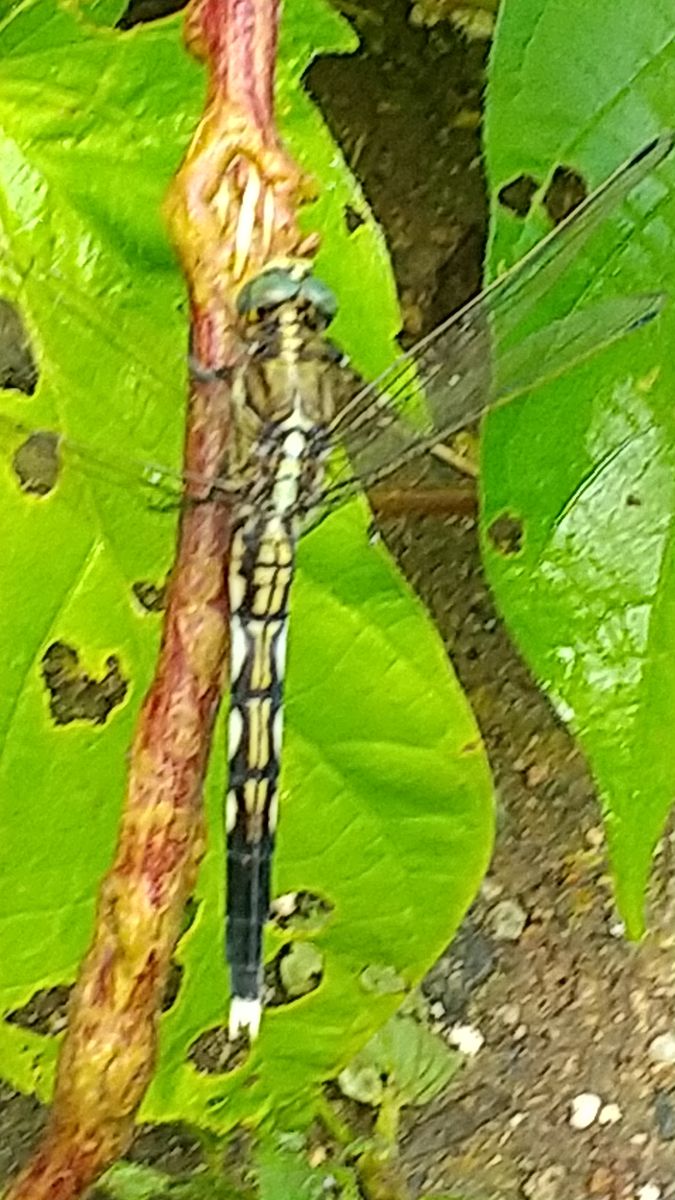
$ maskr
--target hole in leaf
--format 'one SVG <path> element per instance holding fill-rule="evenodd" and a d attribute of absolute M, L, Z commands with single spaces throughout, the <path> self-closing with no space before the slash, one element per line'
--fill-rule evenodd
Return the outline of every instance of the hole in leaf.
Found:
<path fill-rule="evenodd" d="M 37 431 L 26 439 L 15 452 L 12 459 L 12 465 L 22 490 L 30 494 L 45 496 L 53 489 L 58 479 L 60 468 L 60 461 L 58 451 L 59 439 L 56 434 L 46 431 Z"/>
<path fill-rule="evenodd" d="M 127 7 L 117 22 L 115 27 L 120 30 L 127 30 L 132 28 L 137 24 L 150 22 L 172 14 L 185 7 L 187 0 L 129 0 Z"/>
<path fill-rule="evenodd" d="M 524 533 L 522 520 L 514 515 L 503 514 L 492 522 L 488 530 L 488 535 L 496 551 L 505 556 L 512 556 L 521 552 Z"/>
<path fill-rule="evenodd" d="M 505 208 L 513 212 L 519 217 L 524 219 L 529 213 L 533 198 L 539 188 L 535 179 L 529 175 L 522 175 L 502 187 L 498 194 L 499 203 Z"/>
<path fill-rule="evenodd" d="M 172 959 L 170 963 L 167 981 L 165 988 L 161 1006 L 161 1011 L 166 1012 L 173 1006 L 177 999 L 179 994 L 184 972 L 183 966 Z"/>
<path fill-rule="evenodd" d="M 272 921 L 280 930 L 314 932 L 322 927 L 334 908 L 333 904 L 316 894 L 306 891 L 300 891 L 285 894 L 273 900 L 270 911 Z"/>
<path fill-rule="evenodd" d="M 179 937 L 184 936 L 194 923 L 200 908 L 200 904 L 193 896 L 189 896 L 184 906 L 181 923 L 181 927 Z"/>
<path fill-rule="evenodd" d="M 188 1052 L 188 1058 L 200 1073 L 209 1075 L 229 1073 L 242 1065 L 248 1056 L 250 1045 L 246 1036 L 242 1035 L 233 1041 L 229 1039 L 227 1029 L 222 1025 L 203 1032 L 191 1045 Z"/>
<path fill-rule="evenodd" d="M 54 1036 L 64 1031 L 67 1020 L 67 1007 L 72 987 L 63 985 L 58 985 L 51 988 L 37 990 L 26 1004 L 8 1014 L 5 1020 L 9 1023 L 44 1036 Z"/>
<path fill-rule="evenodd" d="M 346 204 L 344 210 L 344 219 L 347 230 L 350 235 L 365 223 L 365 218 L 351 204 Z"/>
<path fill-rule="evenodd" d="M 135 597 L 138 602 L 145 611 L 155 613 L 164 611 L 166 606 L 167 584 L 159 585 L 155 584 L 150 581 L 137 581 L 132 586 L 132 590 Z"/>
<path fill-rule="evenodd" d="M 317 989 L 323 976 L 323 955 L 310 941 L 298 941 L 283 947 L 265 969 L 265 981 L 266 991 L 265 1002 L 267 1007 L 278 1007 L 289 1004 Z"/>
<path fill-rule="evenodd" d="M 571 168 L 557 167 L 544 198 L 544 205 L 552 221 L 557 224 L 563 220 L 586 198 L 587 189 L 582 176 Z"/>
<path fill-rule="evenodd" d="M 27 395 L 33 395 L 38 381 L 38 372 L 29 337 L 19 312 L 10 301 L 0 297 L 0 388 L 19 390 Z"/>
<path fill-rule="evenodd" d="M 95 724 L 104 724 L 112 710 L 122 702 L 126 696 L 128 684 L 121 674 L 119 662 L 115 655 L 106 658 L 106 671 L 100 680 L 93 679 L 81 668 L 78 653 L 73 647 L 57 641 L 48 647 L 42 659 L 42 676 L 49 695 L 50 714 L 56 725 L 65 725 L 77 720 L 89 721 Z"/>

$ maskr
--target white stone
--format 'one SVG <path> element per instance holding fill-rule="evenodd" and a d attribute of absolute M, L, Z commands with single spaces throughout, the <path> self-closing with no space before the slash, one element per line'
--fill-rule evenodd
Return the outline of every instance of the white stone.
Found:
<path fill-rule="evenodd" d="M 502 1020 L 505 1025 L 512 1028 L 519 1024 L 521 1010 L 519 1004 L 511 1003 L 503 1006 L 499 1013 Z"/>
<path fill-rule="evenodd" d="M 598 1121 L 600 1125 L 609 1125 L 614 1124 L 621 1120 L 623 1114 L 618 1104 L 614 1103 L 609 1103 L 602 1106 L 598 1115 Z"/>
<path fill-rule="evenodd" d="M 493 902 L 500 896 L 503 891 L 503 884 L 491 876 L 486 876 L 483 881 L 480 889 L 482 897 L 489 903 Z"/>
<path fill-rule="evenodd" d="M 675 1063 L 675 1037 L 672 1033 L 668 1032 L 656 1036 L 650 1043 L 648 1049 L 649 1056 L 653 1062 L 661 1064 L 671 1064 Z"/>
<path fill-rule="evenodd" d="M 449 1037 L 449 1041 L 453 1045 L 463 1054 L 468 1057 L 474 1057 L 480 1050 L 484 1044 L 485 1038 L 477 1028 L 472 1025 L 456 1025 L 450 1030 Z"/>
<path fill-rule="evenodd" d="M 494 937 L 500 940 L 517 941 L 523 932 L 527 921 L 527 914 L 517 900 L 505 899 L 496 904 L 490 914 L 490 922 Z"/>
<path fill-rule="evenodd" d="M 660 1200 L 661 1194 L 661 1188 L 652 1182 L 648 1182 L 637 1189 L 636 1196 L 636 1200 Z"/>
<path fill-rule="evenodd" d="M 580 1093 L 572 1099 L 569 1122 L 572 1127 L 578 1130 L 583 1130 L 590 1127 L 594 1123 L 602 1105 L 601 1098 L 595 1093 Z"/>

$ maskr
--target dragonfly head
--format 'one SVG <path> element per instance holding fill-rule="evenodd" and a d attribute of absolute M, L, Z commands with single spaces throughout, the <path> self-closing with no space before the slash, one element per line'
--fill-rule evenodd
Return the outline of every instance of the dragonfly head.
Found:
<path fill-rule="evenodd" d="M 337 311 L 337 301 L 331 290 L 311 272 L 311 264 L 305 260 L 286 260 L 277 264 L 272 264 L 257 276 L 247 282 L 238 294 L 237 308 L 240 315 L 255 323 L 283 305 L 290 304 L 314 317 L 314 322 L 324 328 L 331 322 Z"/>

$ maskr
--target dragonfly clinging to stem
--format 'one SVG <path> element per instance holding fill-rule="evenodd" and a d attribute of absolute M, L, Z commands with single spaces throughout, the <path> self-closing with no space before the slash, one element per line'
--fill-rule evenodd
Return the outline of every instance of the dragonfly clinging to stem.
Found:
<path fill-rule="evenodd" d="M 227 839 L 227 955 L 231 978 L 230 1034 L 257 1035 L 263 1003 L 262 940 L 270 903 L 270 876 L 278 806 L 283 716 L 283 692 L 290 593 L 298 539 L 306 528 L 359 491 L 372 487 L 487 411 L 560 374 L 599 349 L 656 318 L 666 302 L 663 293 L 611 297 L 569 313 L 532 333 L 528 327 L 541 299 L 550 292 L 583 245 L 612 209 L 667 156 L 673 146 L 673 135 L 666 132 L 630 158 L 519 263 L 366 386 L 352 387 L 325 332 L 337 309 L 332 295 L 312 274 L 309 262 L 276 263 L 245 285 L 237 299 L 243 326 L 240 360 L 227 373 L 232 386 L 233 438 L 220 478 L 203 482 L 211 499 L 221 493 L 234 513 L 229 582 L 231 614 L 231 688 L 228 733 L 229 778 L 225 803 Z M 178 474 L 153 467 L 154 476 L 170 491 L 186 482 Z M 71 443 L 73 457 L 106 465 L 106 456 Z M 147 465 L 128 463 L 124 474 L 148 477 Z M 210 374 L 193 362 L 192 370 L 201 379 Z"/>

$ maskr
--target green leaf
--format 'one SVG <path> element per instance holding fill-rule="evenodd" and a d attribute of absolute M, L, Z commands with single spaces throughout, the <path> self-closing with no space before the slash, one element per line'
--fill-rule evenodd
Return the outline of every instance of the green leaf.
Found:
<path fill-rule="evenodd" d="M 326 1193 L 326 1181 L 331 1172 L 325 1167 L 314 1169 L 309 1164 L 304 1150 L 296 1152 L 268 1142 L 256 1153 L 256 1163 L 260 1200 L 320 1200 Z"/>
<path fill-rule="evenodd" d="M 176 1177 L 142 1164 L 122 1160 L 113 1166 L 99 1182 L 113 1200 L 159 1200 L 164 1197 L 174 1200 L 250 1200 L 250 1194 L 235 1188 L 225 1179 L 207 1170 L 197 1171 L 187 1177 Z"/>
<path fill-rule="evenodd" d="M 483 536 L 489 577 L 511 629 L 561 715 L 574 729 L 592 768 L 603 801 L 618 902 L 631 935 L 642 931 L 644 893 L 652 850 L 662 830 L 675 790 L 675 761 L 667 749 L 667 733 L 675 719 L 672 647 L 675 634 L 675 558 L 671 531 L 675 501 L 672 450 L 675 432 L 673 415 L 675 310 L 672 301 L 659 322 L 611 347 L 576 371 L 489 418 L 483 443 Z M 524 172 L 544 190 L 556 165 L 579 171 L 590 189 L 602 181 L 622 160 L 671 123 L 675 109 L 675 46 L 669 0 L 646 0 L 638 8 L 629 0 L 507 0 L 502 9 L 492 56 L 486 122 L 486 157 L 492 196 Z M 675 264 L 670 250 L 675 232 L 675 164 L 671 158 L 614 213 L 578 264 L 571 284 L 584 302 L 610 293 L 675 289 Z M 540 205 L 526 222 L 494 203 L 490 273 L 516 260 L 546 225 Z M 520 551 L 493 545 L 489 530 L 498 517 L 522 533 Z M 556 316 L 558 295 L 542 302 L 541 320 Z"/>
<path fill-rule="evenodd" d="M 354 503 L 304 539 L 293 597 L 281 819 L 275 868 L 277 891 L 306 891 L 329 901 L 331 915 L 311 934 L 325 968 L 319 989 L 266 1015 L 260 1040 L 244 1064 L 225 1076 L 200 1075 L 187 1053 L 196 1037 L 227 1019 L 227 984 L 222 957 L 224 729 L 219 725 L 206 793 L 209 840 L 197 887 L 196 915 L 175 952 L 183 970 L 178 997 L 161 1021 L 159 1062 L 141 1114 L 146 1120 L 188 1120 L 221 1134 L 241 1120 L 306 1121 L 325 1078 L 331 1078 L 400 1002 L 400 992 L 367 993 L 359 980 L 367 967 L 384 963 L 410 988 L 452 935 L 477 887 L 491 850 L 492 806 L 489 772 L 474 722 L 430 622 L 381 549 L 369 545 L 364 507 Z M 159 217 L 161 200 L 200 115 L 203 73 L 183 52 L 178 19 L 119 34 L 101 24 L 108 7 L 95 2 L 86 10 L 98 23 L 78 22 L 73 5 L 45 0 L 2 5 L 3 86 L 0 92 L 0 294 L 17 305 L 28 331 L 40 373 L 34 397 L 6 392 L 6 411 L 32 426 L 62 428 L 78 441 L 179 466 L 185 390 L 186 312 L 181 281 Z M 171 560 L 175 518 L 143 507 L 128 490 L 66 468 L 58 487 L 42 500 L 20 492 L 4 458 L 0 470 L 4 580 L 0 617 L 3 688 L 0 698 L 0 1001 L 5 1012 L 26 1004 L 36 989 L 71 981 L 89 940 L 97 885 L 112 855 L 132 730 L 153 669 L 160 624 L 131 595 L 135 580 L 160 581 Z M 311 165 L 322 192 L 302 219 L 325 230 L 319 269 L 343 300 L 340 336 L 361 368 L 374 371 L 390 358 L 398 319 L 384 245 L 371 217 L 350 237 L 342 220 L 344 202 L 361 208 L 363 199 L 301 87 L 300 77 L 316 50 L 348 50 L 355 39 L 319 0 L 298 0 L 287 8 L 278 99 L 284 135 Z M 39 665 L 46 647 L 58 639 L 76 646 L 87 673 L 99 677 L 110 654 L 117 655 L 130 689 L 104 725 L 53 726 Z M 13 1085 L 48 1096 L 57 1043 L 6 1021 L 0 1028 L 1 1068 Z M 271 929 L 269 954 L 293 935 Z"/>
<path fill-rule="evenodd" d="M 377 1106 L 382 1102 L 385 1090 L 391 1090 L 398 1105 L 424 1105 L 445 1088 L 459 1066 L 460 1056 L 449 1049 L 445 1042 L 413 1017 L 396 1013 L 370 1040 L 338 1077 L 339 1086 L 345 1095 L 361 1103 Z"/>

